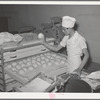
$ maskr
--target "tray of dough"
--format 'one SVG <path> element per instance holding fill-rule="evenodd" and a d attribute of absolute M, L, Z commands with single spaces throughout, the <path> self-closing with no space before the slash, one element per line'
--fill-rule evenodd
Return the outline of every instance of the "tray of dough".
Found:
<path fill-rule="evenodd" d="M 12 77 L 23 84 L 25 83 L 34 77 L 35 77 L 35 75 L 39 73 L 40 72 L 41 72 L 48 76 L 48 77 L 52 77 L 53 78 L 58 75 L 67 71 L 67 58 L 64 56 L 63 56 L 60 54 L 50 51 L 43 53 L 34 55 L 32 56 L 27 57 L 13 61 L 7 62 L 5 64 L 5 72 Z"/>

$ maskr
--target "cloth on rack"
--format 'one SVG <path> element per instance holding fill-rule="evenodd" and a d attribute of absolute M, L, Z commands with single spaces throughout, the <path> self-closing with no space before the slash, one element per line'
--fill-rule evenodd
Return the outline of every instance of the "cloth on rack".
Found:
<path fill-rule="evenodd" d="M 87 82 L 92 88 L 94 90 L 98 88 L 99 85 L 100 87 L 100 71 L 95 71 L 97 72 L 93 72 L 89 74 L 85 72 L 82 72 L 81 79 Z"/>
<path fill-rule="evenodd" d="M 0 44 L 4 44 L 3 43 L 12 41 L 15 42 L 19 42 L 23 39 L 22 38 L 20 35 L 16 34 L 14 35 L 8 32 L 1 32 L 0 35 Z"/>
<path fill-rule="evenodd" d="M 24 32 L 26 33 L 22 33 L 19 35 L 23 37 L 23 42 L 29 42 L 35 40 L 39 39 L 38 38 L 38 37 L 37 33 L 29 32 Z"/>
<path fill-rule="evenodd" d="M 100 80 L 100 71 L 96 71 L 91 73 L 86 77 L 93 79 L 97 79 Z"/>

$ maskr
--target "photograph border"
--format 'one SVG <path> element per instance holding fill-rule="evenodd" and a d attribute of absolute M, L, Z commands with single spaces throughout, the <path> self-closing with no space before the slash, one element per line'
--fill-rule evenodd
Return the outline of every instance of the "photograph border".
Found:
<path fill-rule="evenodd" d="M 34 99 L 62 99 L 60 100 L 64 99 L 69 100 L 75 100 L 75 99 L 79 100 L 77 99 L 82 100 L 90 100 L 88 99 L 96 100 L 100 99 L 100 94 L 98 93 L 80 93 L 82 94 L 78 93 L 0 93 L 0 99 L 7 100 L 11 99 L 15 100 L 19 99 L 18 100 L 22 99 L 20 100 L 25 99 L 25 100 Z M 26 5 L 31 5 L 29 4 L 34 5 L 63 5 L 61 6 L 66 5 L 100 5 L 100 1 L 99 0 L 93 1 L 92 0 L 90 1 L 85 0 L 87 1 L 79 1 L 81 0 L 77 1 L 67 0 L 68 1 L 64 0 L 64 1 L 59 0 L 55 1 L 56 0 L 52 1 L 46 1 L 48 0 L 43 1 L 37 0 L 28 1 L 24 0 L 22 1 L 18 0 L 20 1 L 16 0 L 12 1 L 6 0 L 7 1 L 3 0 L 5 1 L 0 1 L 0 5 L 6 5 L 4 4 L 9 5 L 23 5 L 21 4 Z"/>

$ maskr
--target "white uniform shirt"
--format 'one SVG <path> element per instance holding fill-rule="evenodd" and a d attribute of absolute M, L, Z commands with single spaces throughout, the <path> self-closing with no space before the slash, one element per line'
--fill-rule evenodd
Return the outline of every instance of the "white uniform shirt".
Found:
<path fill-rule="evenodd" d="M 80 66 L 81 62 L 82 50 L 83 48 L 87 48 L 86 42 L 84 37 L 83 37 L 76 31 L 75 30 L 75 34 L 69 39 L 68 40 L 69 36 L 64 36 L 64 37 L 60 43 L 61 46 L 63 47 L 67 46 L 68 60 L 68 68 L 70 74 L 72 72 Z"/>

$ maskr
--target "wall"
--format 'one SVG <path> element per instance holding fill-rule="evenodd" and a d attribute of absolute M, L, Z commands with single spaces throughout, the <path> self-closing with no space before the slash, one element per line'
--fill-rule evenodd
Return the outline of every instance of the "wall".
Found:
<path fill-rule="evenodd" d="M 100 6 L 94 5 L 83 5 L 85 6 L 79 5 L 62 5 L 64 6 L 56 5 L 23 5 L 7 5 L 3 7 L 3 16 L 8 16 L 9 22 L 9 29 L 10 31 L 14 31 L 18 30 L 18 27 L 23 26 L 30 26 L 30 25 L 34 26 L 39 27 L 40 23 L 45 22 L 50 22 L 50 17 L 55 16 L 61 16 L 61 17 L 65 15 L 72 16 L 76 18 L 77 22 L 78 23 L 79 23 L 78 31 L 83 35 L 84 35 L 87 40 L 87 41 L 89 48 L 90 53 L 93 61 L 99 63 L 100 61 L 100 52 L 99 54 L 100 48 Z"/>
<path fill-rule="evenodd" d="M 2 15 L 3 10 L 2 12 L 2 6 L 0 6 L 0 18 Z"/>

